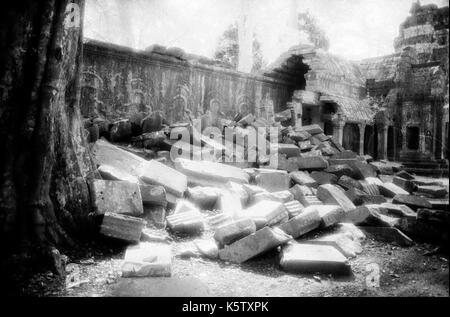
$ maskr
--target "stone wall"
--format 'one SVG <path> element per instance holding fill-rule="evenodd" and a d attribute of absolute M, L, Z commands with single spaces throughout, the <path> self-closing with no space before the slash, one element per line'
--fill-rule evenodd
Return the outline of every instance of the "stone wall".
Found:
<path fill-rule="evenodd" d="M 246 74 L 190 60 L 182 51 L 169 53 L 138 51 L 109 44 L 92 41 L 86 41 L 84 49 L 84 66 L 82 90 L 82 112 L 85 117 L 102 117 L 111 121 L 120 118 L 126 118 L 135 113 L 161 110 L 169 123 L 188 120 L 187 112 L 196 117 L 210 110 L 214 119 L 218 117 L 232 118 L 237 112 L 246 113 L 259 113 L 261 108 L 273 106 L 275 111 L 283 110 L 291 98 L 293 89 L 288 82 L 265 77 Z"/>

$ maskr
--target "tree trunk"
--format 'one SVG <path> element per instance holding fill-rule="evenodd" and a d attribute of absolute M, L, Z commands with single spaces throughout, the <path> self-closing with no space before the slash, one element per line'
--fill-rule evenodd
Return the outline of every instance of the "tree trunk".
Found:
<path fill-rule="evenodd" d="M 72 243 L 72 238 L 87 229 L 90 208 L 87 181 L 94 167 L 88 153 L 79 109 L 80 91 L 80 73 L 82 53 L 82 33 L 84 0 L 15 0 L 0 4 L 0 242 L 2 248 L 20 245 L 59 246 Z"/>

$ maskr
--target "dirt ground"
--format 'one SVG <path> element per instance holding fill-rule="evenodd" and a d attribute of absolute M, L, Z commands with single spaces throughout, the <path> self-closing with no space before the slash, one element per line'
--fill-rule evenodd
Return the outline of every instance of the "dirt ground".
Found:
<path fill-rule="evenodd" d="M 304 275 L 292 274 L 282 271 L 278 264 L 278 251 L 274 250 L 241 265 L 195 257 L 187 258 L 173 257 L 172 278 L 153 278 L 139 279 L 121 278 L 120 268 L 126 246 L 106 240 L 100 240 L 67 253 L 69 270 L 76 268 L 80 273 L 69 283 L 64 283 L 50 272 L 35 275 L 22 287 L 21 294 L 37 296 L 72 297 L 135 296 L 161 296 L 262 297 L 313 297 L 380 296 L 384 297 L 403 296 L 413 297 L 424 296 L 449 297 L 449 279 L 448 250 L 433 245 L 416 242 L 412 247 L 401 247 L 367 238 L 362 245 L 363 252 L 349 261 L 354 275 L 349 277 L 334 277 L 322 274 Z M 190 246 L 195 238 L 174 238 L 172 249 L 174 254 L 178 254 Z M 380 271 L 379 287 L 372 287 L 366 282 L 371 272 L 375 263 Z M 448 179 L 441 179 L 444 183 L 448 184 Z M 212 232 L 207 232 L 203 236 L 210 236 Z"/>

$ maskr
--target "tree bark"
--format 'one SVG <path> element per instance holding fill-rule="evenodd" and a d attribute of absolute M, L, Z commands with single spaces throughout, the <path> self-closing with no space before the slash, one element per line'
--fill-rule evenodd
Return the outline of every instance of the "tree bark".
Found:
<path fill-rule="evenodd" d="M 43 1 L 15 0 L 0 4 L 0 241 L 2 248 L 12 248 L 20 245 L 59 246 L 72 243 L 72 237 L 77 237 L 89 228 L 90 201 L 87 182 L 93 168 L 86 143 L 79 109 L 80 93 L 80 71 L 82 60 L 82 35 L 84 0 L 47 0 Z"/>

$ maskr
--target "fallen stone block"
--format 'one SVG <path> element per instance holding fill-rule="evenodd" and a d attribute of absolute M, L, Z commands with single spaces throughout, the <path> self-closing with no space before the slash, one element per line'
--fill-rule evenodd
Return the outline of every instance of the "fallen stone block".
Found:
<path fill-rule="evenodd" d="M 401 218 L 400 223 L 396 227 L 400 229 L 404 233 L 413 238 L 419 239 L 421 241 L 427 242 L 435 244 L 439 244 L 443 245 L 448 244 L 449 240 L 448 223 L 447 224 L 439 222 L 430 222 L 425 220 L 408 218 Z"/>
<path fill-rule="evenodd" d="M 249 176 L 241 169 L 229 165 L 211 162 L 201 161 L 192 161 L 179 158 L 175 160 L 175 168 L 180 172 L 186 175 L 190 184 L 202 186 L 214 186 L 223 187 L 223 185 L 230 181 L 238 183 L 249 183 Z"/>
<path fill-rule="evenodd" d="M 101 227 L 100 233 L 105 236 L 122 240 L 132 243 L 139 243 L 142 231 L 147 222 L 142 219 L 108 212 L 104 214 L 103 221 Z"/>
<path fill-rule="evenodd" d="M 334 174 L 332 174 L 320 171 L 315 171 L 311 173 L 311 178 L 312 178 L 316 181 L 319 186 L 321 185 L 328 184 L 336 184 L 338 179 Z"/>
<path fill-rule="evenodd" d="M 353 188 L 351 188 L 345 192 L 346 196 L 354 203 L 354 205 L 358 206 L 363 204 L 363 200 L 362 197 L 366 195 L 366 193 L 357 188 L 351 187 Z"/>
<path fill-rule="evenodd" d="M 345 150 L 345 149 L 338 141 L 335 137 L 331 136 L 330 140 L 329 140 L 332 145 L 341 152 L 344 152 Z"/>
<path fill-rule="evenodd" d="M 449 223 L 449 215 L 448 211 L 439 210 L 423 209 L 419 209 L 417 212 L 417 219 L 420 220 L 432 223 L 440 223 L 448 225 Z"/>
<path fill-rule="evenodd" d="M 345 193 L 333 185 L 327 184 L 328 185 L 323 185 L 318 188 L 317 192 L 317 196 L 320 200 L 326 204 L 337 205 L 341 206 L 345 212 L 347 212 L 356 208 L 349 198 L 345 194 Z"/>
<path fill-rule="evenodd" d="M 417 194 L 432 198 L 445 198 L 448 194 L 448 192 L 446 188 L 438 186 L 417 186 Z"/>
<path fill-rule="evenodd" d="M 311 196 L 306 196 L 300 197 L 300 203 L 301 203 L 306 207 L 312 206 L 316 206 L 323 205 L 323 202 L 320 200 L 319 200 L 317 196 L 313 195 Z"/>
<path fill-rule="evenodd" d="M 139 179 L 136 177 L 112 166 L 106 165 L 101 165 L 98 169 L 98 171 L 103 179 L 105 180 L 118 181 L 126 181 L 132 183 L 139 183 Z"/>
<path fill-rule="evenodd" d="M 255 179 L 257 186 L 259 186 L 270 192 L 277 192 L 290 189 L 290 178 L 287 173 L 273 172 L 268 173 L 262 173 L 256 176 Z"/>
<path fill-rule="evenodd" d="M 139 185 L 143 204 L 154 205 L 158 206 L 167 207 L 168 202 L 167 201 L 165 188 L 163 186 L 147 185 Z"/>
<path fill-rule="evenodd" d="M 356 226 L 352 223 L 340 223 L 336 225 L 336 229 L 334 232 L 337 234 L 343 234 L 348 236 L 352 238 L 352 240 L 362 242 L 366 240 L 366 236 L 363 231 Z"/>
<path fill-rule="evenodd" d="M 196 240 L 194 241 L 194 245 L 195 245 L 202 256 L 209 259 L 216 259 L 220 256 L 218 255 L 219 251 L 218 247 L 216 243 L 213 239 L 208 239 L 210 240 Z"/>
<path fill-rule="evenodd" d="M 371 185 L 375 185 L 379 186 L 383 185 L 384 182 L 380 179 L 376 177 L 367 177 L 363 180 L 368 184 Z"/>
<path fill-rule="evenodd" d="M 380 174 L 387 175 L 394 175 L 394 169 L 392 165 L 383 163 L 381 162 L 371 162 L 370 164 L 378 170 Z"/>
<path fill-rule="evenodd" d="M 311 138 L 311 134 L 305 131 L 293 131 L 288 134 L 288 137 L 296 142 L 300 142 L 307 141 Z"/>
<path fill-rule="evenodd" d="M 279 228 L 289 235 L 296 239 L 301 236 L 307 233 L 316 229 L 320 226 L 321 222 L 321 218 L 317 209 L 315 206 L 311 206 L 303 209 L 303 210 L 299 215 L 294 217 L 287 222 L 279 226 Z"/>
<path fill-rule="evenodd" d="M 183 234 L 187 234 L 194 235 L 199 233 L 204 230 L 205 226 L 205 219 L 203 215 L 196 209 L 192 209 L 184 211 L 177 213 L 177 209 L 172 215 L 166 217 L 168 227 L 174 232 Z"/>
<path fill-rule="evenodd" d="M 204 187 L 196 186 L 198 187 L 188 188 L 186 197 L 193 203 L 200 208 L 207 210 L 211 209 L 216 205 L 219 195 L 219 190 L 214 187 Z"/>
<path fill-rule="evenodd" d="M 440 181 L 424 180 L 417 180 L 415 179 L 411 181 L 418 186 L 438 186 L 442 187 L 443 185 L 444 184 Z"/>
<path fill-rule="evenodd" d="M 302 126 L 300 131 L 305 131 L 311 135 L 323 134 L 323 130 L 322 129 L 319 125 L 315 124 L 310 125 Z"/>
<path fill-rule="evenodd" d="M 259 193 L 254 195 L 252 199 L 252 202 L 253 204 L 258 203 L 262 201 L 268 201 L 283 202 L 282 198 L 273 195 L 273 193 L 263 192 L 264 193 Z"/>
<path fill-rule="evenodd" d="M 329 246 L 333 247 L 343 254 L 346 258 L 353 258 L 362 252 L 362 248 L 361 244 L 358 240 L 353 238 L 347 234 L 339 233 L 335 234 L 327 234 L 321 237 L 312 240 L 308 240 L 303 243 L 314 245 L 325 246 Z"/>
<path fill-rule="evenodd" d="M 408 180 L 413 180 L 416 178 L 407 172 L 405 171 L 399 171 L 399 172 L 395 174 L 398 177 Z"/>
<path fill-rule="evenodd" d="M 217 228 L 214 235 L 214 239 L 222 245 L 228 245 L 247 236 L 256 232 L 256 227 L 255 223 L 252 219 L 248 218 L 243 218 L 233 222 Z"/>
<path fill-rule="evenodd" d="M 337 183 L 339 185 L 343 187 L 344 189 L 349 190 L 353 188 L 355 188 L 361 190 L 363 189 L 361 183 L 356 180 L 352 178 L 345 175 L 344 175 L 340 177 Z"/>
<path fill-rule="evenodd" d="M 252 196 L 259 193 L 264 192 L 268 192 L 264 188 L 257 186 L 247 184 L 243 184 L 243 187 L 247 192 L 249 196 Z"/>
<path fill-rule="evenodd" d="M 229 182 L 227 185 L 229 190 L 234 193 L 238 195 L 240 197 L 241 203 L 242 206 L 246 206 L 249 202 L 250 198 L 250 196 L 247 190 L 244 186 L 244 184 L 235 183 L 233 182 Z"/>
<path fill-rule="evenodd" d="M 142 243 L 135 246 L 129 246 L 126 251 L 124 260 L 122 266 L 122 277 L 170 277 L 172 273 L 172 252 L 170 246 L 151 243 Z"/>
<path fill-rule="evenodd" d="M 389 203 L 382 203 L 381 206 L 387 210 L 389 214 L 402 218 L 409 218 L 416 219 L 417 215 L 412 209 L 405 205 L 400 205 Z"/>
<path fill-rule="evenodd" d="M 379 186 L 374 184 L 369 184 L 365 182 L 360 182 L 361 186 L 362 186 L 362 190 L 369 195 L 376 196 L 380 195 L 380 193 Z"/>
<path fill-rule="evenodd" d="M 258 230 L 265 226 L 272 226 L 288 218 L 287 210 L 282 202 L 280 202 L 265 200 L 266 201 L 261 201 L 250 207 L 242 211 L 242 217 L 248 217 L 254 221 L 256 225 L 256 229 Z"/>
<path fill-rule="evenodd" d="M 164 229 L 166 226 L 166 208 L 162 206 L 149 205 L 145 205 L 144 208 L 144 217 L 147 221 L 147 223 L 153 223 L 154 226 L 159 229 Z"/>
<path fill-rule="evenodd" d="M 283 191 L 272 193 L 273 196 L 278 198 L 279 199 L 284 203 L 287 203 L 294 200 L 294 195 L 288 190 L 284 190 L 286 191 Z"/>
<path fill-rule="evenodd" d="M 158 185 L 163 186 L 166 190 L 166 192 L 170 193 L 178 197 L 182 197 L 187 188 L 187 180 L 186 176 L 176 170 L 156 161 L 152 160 L 145 163 L 140 170 L 139 174 L 139 178 L 145 183 L 152 185 Z"/>
<path fill-rule="evenodd" d="M 116 181 L 94 180 L 90 185 L 92 204 L 95 209 L 97 214 L 101 215 L 110 212 L 133 216 L 141 216 L 143 212 L 142 198 L 139 186 L 138 184 L 125 181 Z"/>
<path fill-rule="evenodd" d="M 311 188 L 303 185 L 296 185 L 289 189 L 289 191 L 294 195 L 294 199 L 300 201 L 300 199 L 304 196 L 313 196 L 314 194 Z"/>
<path fill-rule="evenodd" d="M 322 245 L 302 243 L 291 243 L 282 248 L 281 255 L 280 265 L 285 271 L 297 273 L 312 273 L 335 274 L 341 274 L 346 275 L 351 273 L 351 269 L 346 257 L 334 247 L 327 245 Z"/>
<path fill-rule="evenodd" d="M 345 213 L 343 209 L 339 206 L 331 205 L 323 205 L 321 206 L 317 206 L 315 207 L 319 213 L 319 215 L 321 219 L 321 225 L 324 229 L 325 228 L 332 226 L 340 222 L 345 217 Z"/>
<path fill-rule="evenodd" d="M 430 209 L 432 208 L 432 204 L 427 200 L 421 197 L 412 195 L 396 195 L 393 200 L 393 203 L 396 204 L 405 205 L 409 207 L 413 210 L 416 211 L 421 208 Z"/>
<path fill-rule="evenodd" d="M 284 205 L 288 213 L 290 219 L 299 215 L 300 215 L 305 207 L 298 201 L 297 200 L 293 200 L 291 201 L 284 204 Z"/>
<path fill-rule="evenodd" d="M 207 218 L 207 222 L 210 228 L 211 228 L 214 230 L 221 226 L 232 223 L 234 221 L 233 216 L 221 213 L 220 214 L 214 215 Z"/>
<path fill-rule="evenodd" d="M 393 227 L 399 223 L 399 219 L 393 217 L 387 216 L 388 213 L 386 209 L 379 205 L 364 205 L 366 206 L 361 206 L 347 213 L 342 221 L 343 222 L 348 222 L 352 223 L 356 225 L 373 226 L 378 227 Z"/>
<path fill-rule="evenodd" d="M 165 243 L 169 244 L 173 241 L 171 237 L 168 235 L 166 231 L 157 230 L 149 228 L 145 228 L 142 230 L 140 242 L 144 242 Z"/>
<path fill-rule="evenodd" d="M 339 179 L 340 178 L 345 175 L 345 176 L 352 177 L 354 172 L 350 166 L 346 164 L 341 164 L 343 165 L 332 165 L 327 168 L 327 169 L 323 171 L 329 173 L 336 175 Z"/>
<path fill-rule="evenodd" d="M 302 152 L 306 152 L 312 150 L 314 147 L 315 146 L 311 144 L 311 141 L 307 140 L 303 141 L 300 141 L 297 143 L 301 151 Z"/>
<path fill-rule="evenodd" d="M 309 157 L 301 157 L 297 159 L 297 162 L 300 170 L 323 170 L 328 168 L 329 166 L 327 161 L 321 156 L 313 156 Z"/>
<path fill-rule="evenodd" d="M 410 181 L 403 178 L 394 176 L 393 180 L 393 184 L 394 184 L 405 190 L 406 192 L 411 193 L 415 191 L 416 191 L 417 187 L 414 183 Z"/>
<path fill-rule="evenodd" d="M 295 157 L 299 157 L 301 153 L 300 148 L 297 146 L 293 144 L 285 144 L 282 143 L 278 144 L 278 153 L 286 155 L 287 158 Z"/>
<path fill-rule="evenodd" d="M 384 196 L 380 195 L 374 195 L 376 196 L 368 195 L 363 195 L 360 197 L 363 205 L 375 205 L 382 204 L 387 202 L 387 200 Z"/>
<path fill-rule="evenodd" d="M 238 194 L 228 190 L 223 190 L 219 196 L 216 205 L 215 209 L 220 210 L 225 214 L 229 215 L 233 217 L 237 216 L 242 210 L 242 205 L 240 196 Z"/>
<path fill-rule="evenodd" d="M 354 173 L 353 172 L 353 177 L 357 179 L 364 179 L 368 177 L 376 177 L 377 175 L 375 170 L 374 167 L 364 162 L 362 162 L 356 159 L 337 159 L 331 158 L 333 159 L 329 159 L 329 163 L 331 166 L 334 165 L 340 165 L 345 164 L 351 167 Z"/>
<path fill-rule="evenodd" d="M 409 193 L 400 187 L 392 183 L 383 183 L 383 185 L 379 186 L 380 193 L 384 196 L 386 197 L 393 198 L 397 195 L 408 195 Z"/>
<path fill-rule="evenodd" d="M 388 227 L 360 227 L 363 231 L 377 240 L 385 242 L 394 243 L 398 245 L 403 247 L 410 246 L 414 244 L 411 238 L 410 238 L 396 228 Z"/>
<path fill-rule="evenodd" d="M 255 233 L 235 242 L 234 243 L 219 250 L 219 257 L 221 260 L 236 263 L 242 263 L 257 256 L 286 243 L 292 239 L 292 237 L 288 235 L 281 230 L 276 228 L 265 227 Z"/>
<path fill-rule="evenodd" d="M 307 172 L 301 171 L 298 171 L 290 173 L 290 176 L 292 180 L 295 184 L 308 186 L 309 187 L 318 187 L 317 181 L 313 179 Z"/>

